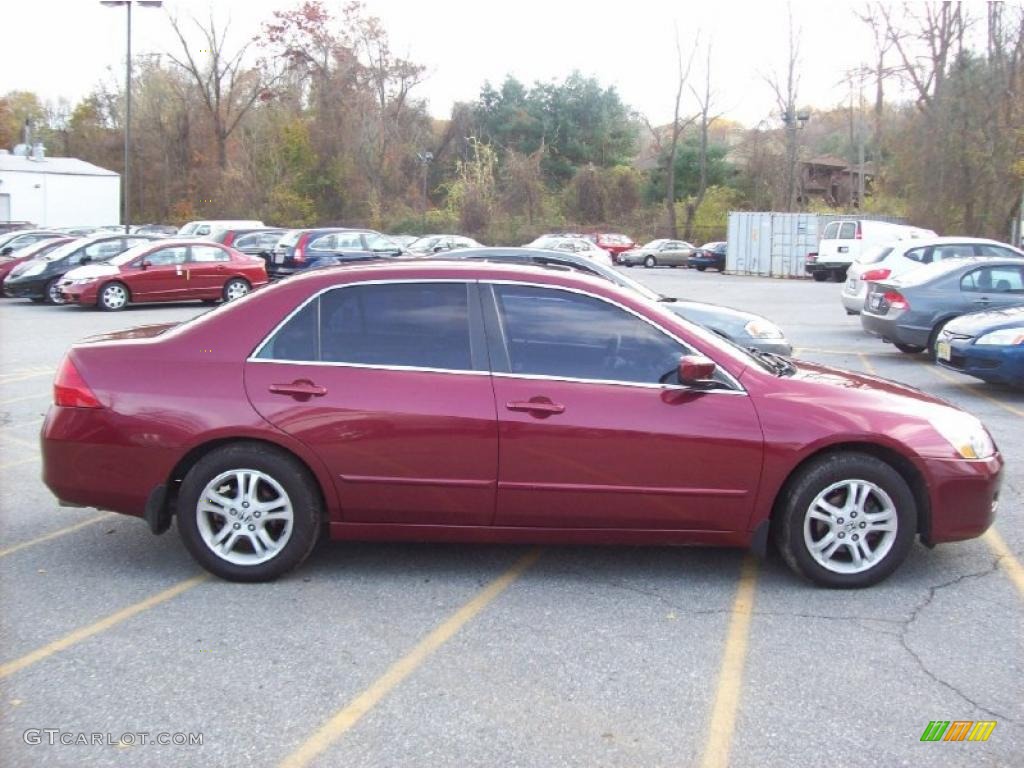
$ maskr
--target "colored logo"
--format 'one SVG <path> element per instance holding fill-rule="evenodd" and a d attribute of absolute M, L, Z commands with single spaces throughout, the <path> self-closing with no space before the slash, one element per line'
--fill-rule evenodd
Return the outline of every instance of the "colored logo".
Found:
<path fill-rule="evenodd" d="M 998 722 L 996 721 L 929 721 L 919 741 L 987 741 Z"/>

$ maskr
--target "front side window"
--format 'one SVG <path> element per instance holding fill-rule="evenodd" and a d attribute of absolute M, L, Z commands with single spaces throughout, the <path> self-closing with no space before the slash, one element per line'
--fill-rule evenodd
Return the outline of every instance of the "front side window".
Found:
<path fill-rule="evenodd" d="M 184 264 L 187 257 L 187 248 L 183 246 L 178 247 L 171 247 L 159 249 L 145 256 L 145 260 L 151 266 L 171 266 Z"/>
<path fill-rule="evenodd" d="M 688 352 L 687 348 L 647 322 L 617 306 L 598 298 L 569 291 L 531 286 L 495 285 L 494 290 L 511 373 L 579 379 L 655 384 L 671 378 L 677 368 L 680 357 Z"/>
<path fill-rule="evenodd" d="M 984 267 L 971 271 L 961 279 L 961 290 L 967 292 L 1004 293 L 1024 293 L 1024 268 L 1013 266 L 996 266 L 994 267 Z"/>
<path fill-rule="evenodd" d="M 214 246 L 191 246 L 191 261 L 199 263 L 225 262 L 229 261 L 229 257 L 226 251 Z"/>
<path fill-rule="evenodd" d="M 314 299 L 277 331 L 256 356 L 261 359 L 298 360 L 309 362 L 342 363 L 388 367 L 407 367 L 462 371 L 473 370 L 471 350 L 467 283 L 402 283 L 352 286 L 331 290 Z"/>

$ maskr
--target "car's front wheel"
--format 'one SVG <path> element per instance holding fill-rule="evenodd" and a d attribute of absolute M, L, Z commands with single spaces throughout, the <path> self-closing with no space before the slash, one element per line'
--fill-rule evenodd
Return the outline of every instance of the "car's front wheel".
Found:
<path fill-rule="evenodd" d="M 97 302 L 99 307 L 106 311 L 118 311 L 123 310 L 130 300 L 128 289 L 122 283 L 116 282 L 112 282 L 107 284 L 100 290 Z"/>
<path fill-rule="evenodd" d="M 900 352 L 907 354 L 917 354 L 924 351 L 924 347 L 917 345 L 898 343 L 899 342 L 893 344 Z"/>
<path fill-rule="evenodd" d="M 236 443 L 214 450 L 198 461 L 187 473 L 181 485 L 177 507 L 179 531 L 188 550 L 205 569 L 222 578 L 233 581 L 254 582 L 272 580 L 295 568 L 309 556 L 319 536 L 322 516 L 322 505 L 314 480 L 302 464 L 284 452 L 269 446 L 250 443 Z"/>
<path fill-rule="evenodd" d="M 695 266 L 695 269 L 700 272 L 704 272 L 706 270 L 706 266 Z"/>
<path fill-rule="evenodd" d="M 809 463 L 787 484 L 772 524 L 775 541 L 785 560 L 793 570 L 820 585 L 833 588 L 857 588 L 870 586 L 888 577 L 905 558 L 913 542 L 917 527 L 917 506 L 909 485 L 892 466 L 873 456 L 856 452 L 831 453 Z"/>

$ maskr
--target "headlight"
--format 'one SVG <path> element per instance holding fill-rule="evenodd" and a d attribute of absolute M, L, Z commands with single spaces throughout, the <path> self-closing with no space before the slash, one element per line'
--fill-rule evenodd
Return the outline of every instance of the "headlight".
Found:
<path fill-rule="evenodd" d="M 744 328 L 748 335 L 755 338 L 766 339 L 783 339 L 784 335 L 780 328 L 771 322 L 764 319 L 756 319 L 747 323 Z"/>
<path fill-rule="evenodd" d="M 990 332 L 979 337 L 975 343 L 977 345 L 1019 345 L 1024 344 L 1024 328 L 1007 328 Z"/>
<path fill-rule="evenodd" d="M 995 452 L 995 446 L 988 432 L 980 420 L 968 414 L 956 410 L 931 420 L 931 424 L 936 431 L 945 438 L 960 456 L 965 459 L 983 459 L 991 457 Z"/>

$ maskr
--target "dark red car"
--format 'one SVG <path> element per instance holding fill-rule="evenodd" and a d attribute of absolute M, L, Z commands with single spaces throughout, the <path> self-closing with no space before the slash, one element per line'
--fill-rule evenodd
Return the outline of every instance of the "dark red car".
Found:
<path fill-rule="evenodd" d="M 67 302 L 99 307 L 109 311 L 122 310 L 130 303 L 200 300 L 210 301 L 237 299 L 268 282 L 264 259 L 238 252 L 229 247 L 203 240 L 157 240 L 133 247 L 105 262 L 78 267 L 66 273 L 59 284 L 61 294 Z"/>
<path fill-rule="evenodd" d="M 336 539 L 727 545 L 764 551 L 770 534 L 794 570 L 826 586 L 860 588 L 894 572 L 918 536 L 929 545 L 979 536 L 993 521 L 1003 461 L 980 420 L 924 393 L 874 377 L 742 350 L 631 292 L 581 274 L 496 264 L 407 262 L 321 269 L 252 294 L 178 326 L 153 326 L 97 338 L 73 346 L 60 366 L 42 436 L 45 483 L 61 501 L 144 517 L 158 534 L 176 517 L 185 545 L 205 568 L 225 578 L 251 582 L 277 577 L 305 560 L 322 532 Z"/>
<path fill-rule="evenodd" d="M 68 236 L 37 241 L 14 252 L 10 255 L 0 256 L 0 284 L 6 278 L 15 267 L 32 259 L 38 258 L 62 245 L 69 243 L 76 238 Z"/>
<path fill-rule="evenodd" d="M 584 237 L 595 244 L 600 248 L 610 253 L 615 261 L 618 254 L 632 249 L 637 245 L 629 236 L 618 233 L 594 233 Z"/>

